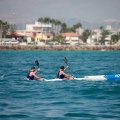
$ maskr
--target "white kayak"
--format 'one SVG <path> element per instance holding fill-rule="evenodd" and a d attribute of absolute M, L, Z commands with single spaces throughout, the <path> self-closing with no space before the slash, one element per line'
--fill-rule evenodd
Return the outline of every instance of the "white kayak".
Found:
<path fill-rule="evenodd" d="M 69 80 L 81 80 L 94 81 L 99 81 L 112 80 L 120 80 L 120 74 L 113 74 L 109 75 L 103 75 L 89 76 L 80 77 L 76 77 L 72 79 Z M 44 81 L 63 81 L 63 79 L 55 78 L 53 79 L 44 79 Z"/>
<path fill-rule="evenodd" d="M 63 81 L 63 79 L 55 78 L 53 79 L 44 79 L 44 81 L 49 81 L 47 82 L 52 81 Z"/>
<path fill-rule="evenodd" d="M 73 79 L 76 80 L 84 80 L 97 81 L 103 81 L 108 79 L 104 76 L 106 75 L 99 75 L 95 76 L 86 76 L 82 78 L 77 77 Z"/>

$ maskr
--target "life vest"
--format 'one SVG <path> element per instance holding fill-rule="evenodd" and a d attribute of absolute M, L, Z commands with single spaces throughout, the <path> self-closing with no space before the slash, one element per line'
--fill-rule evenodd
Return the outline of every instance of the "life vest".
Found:
<path fill-rule="evenodd" d="M 58 74 L 60 73 L 60 70 L 57 74 L 57 78 L 62 79 L 66 77 L 62 74 Z"/>
<path fill-rule="evenodd" d="M 33 76 L 29 76 L 29 75 L 31 71 L 29 71 L 27 75 L 27 78 L 30 80 L 34 80 L 34 76 L 32 75 Z"/>

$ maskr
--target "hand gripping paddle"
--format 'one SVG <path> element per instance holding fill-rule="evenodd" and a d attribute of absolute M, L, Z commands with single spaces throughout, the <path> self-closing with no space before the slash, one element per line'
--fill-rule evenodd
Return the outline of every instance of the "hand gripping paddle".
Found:
<path fill-rule="evenodd" d="M 66 57 L 64 57 L 64 62 L 65 62 L 67 66 L 69 66 L 68 63 L 68 61 Z M 70 68 L 69 68 L 71 72 L 72 72 Z M 73 78 L 74 80 L 74 77 Z"/>

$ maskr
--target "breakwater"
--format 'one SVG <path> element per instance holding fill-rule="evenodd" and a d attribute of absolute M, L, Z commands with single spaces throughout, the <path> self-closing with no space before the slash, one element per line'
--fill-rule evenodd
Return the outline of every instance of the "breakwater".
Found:
<path fill-rule="evenodd" d="M 60 46 L 56 45 L 52 46 L 48 45 L 42 46 L 31 46 L 25 45 L 27 46 L 15 45 L 4 45 L 6 46 L 1 45 L 0 48 L 0 50 L 104 50 L 102 51 L 107 50 L 120 50 L 120 46 L 112 45 L 97 45 L 93 46 L 87 45 L 74 46 L 66 45 L 58 45 Z"/>

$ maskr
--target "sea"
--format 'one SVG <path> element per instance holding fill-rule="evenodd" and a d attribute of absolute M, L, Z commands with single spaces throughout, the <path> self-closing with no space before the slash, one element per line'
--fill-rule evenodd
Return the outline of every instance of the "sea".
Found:
<path fill-rule="evenodd" d="M 64 59 L 65 56 L 68 60 L 68 64 L 69 68 L 65 72 L 76 77 L 80 77 L 92 75 L 101 75 L 116 74 L 120 74 L 120 51 L 72 51 L 36 50 L 1 50 L 0 53 L 0 120 L 120 120 L 120 80 L 96 81 L 90 81 L 80 80 L 82 81 L 75 80 L 53 81 L 34 81 L 36 80 L 31 81 L 26 79 L 26 76 L 31 67 L 33 66 L 37 67 L 35 63 L 35 59 L 39 61 L 41 71 L 36 74 L 39 76 L 48 79 L 56 78 L 56 74 L 61 66 L 66 66 Z"/>

